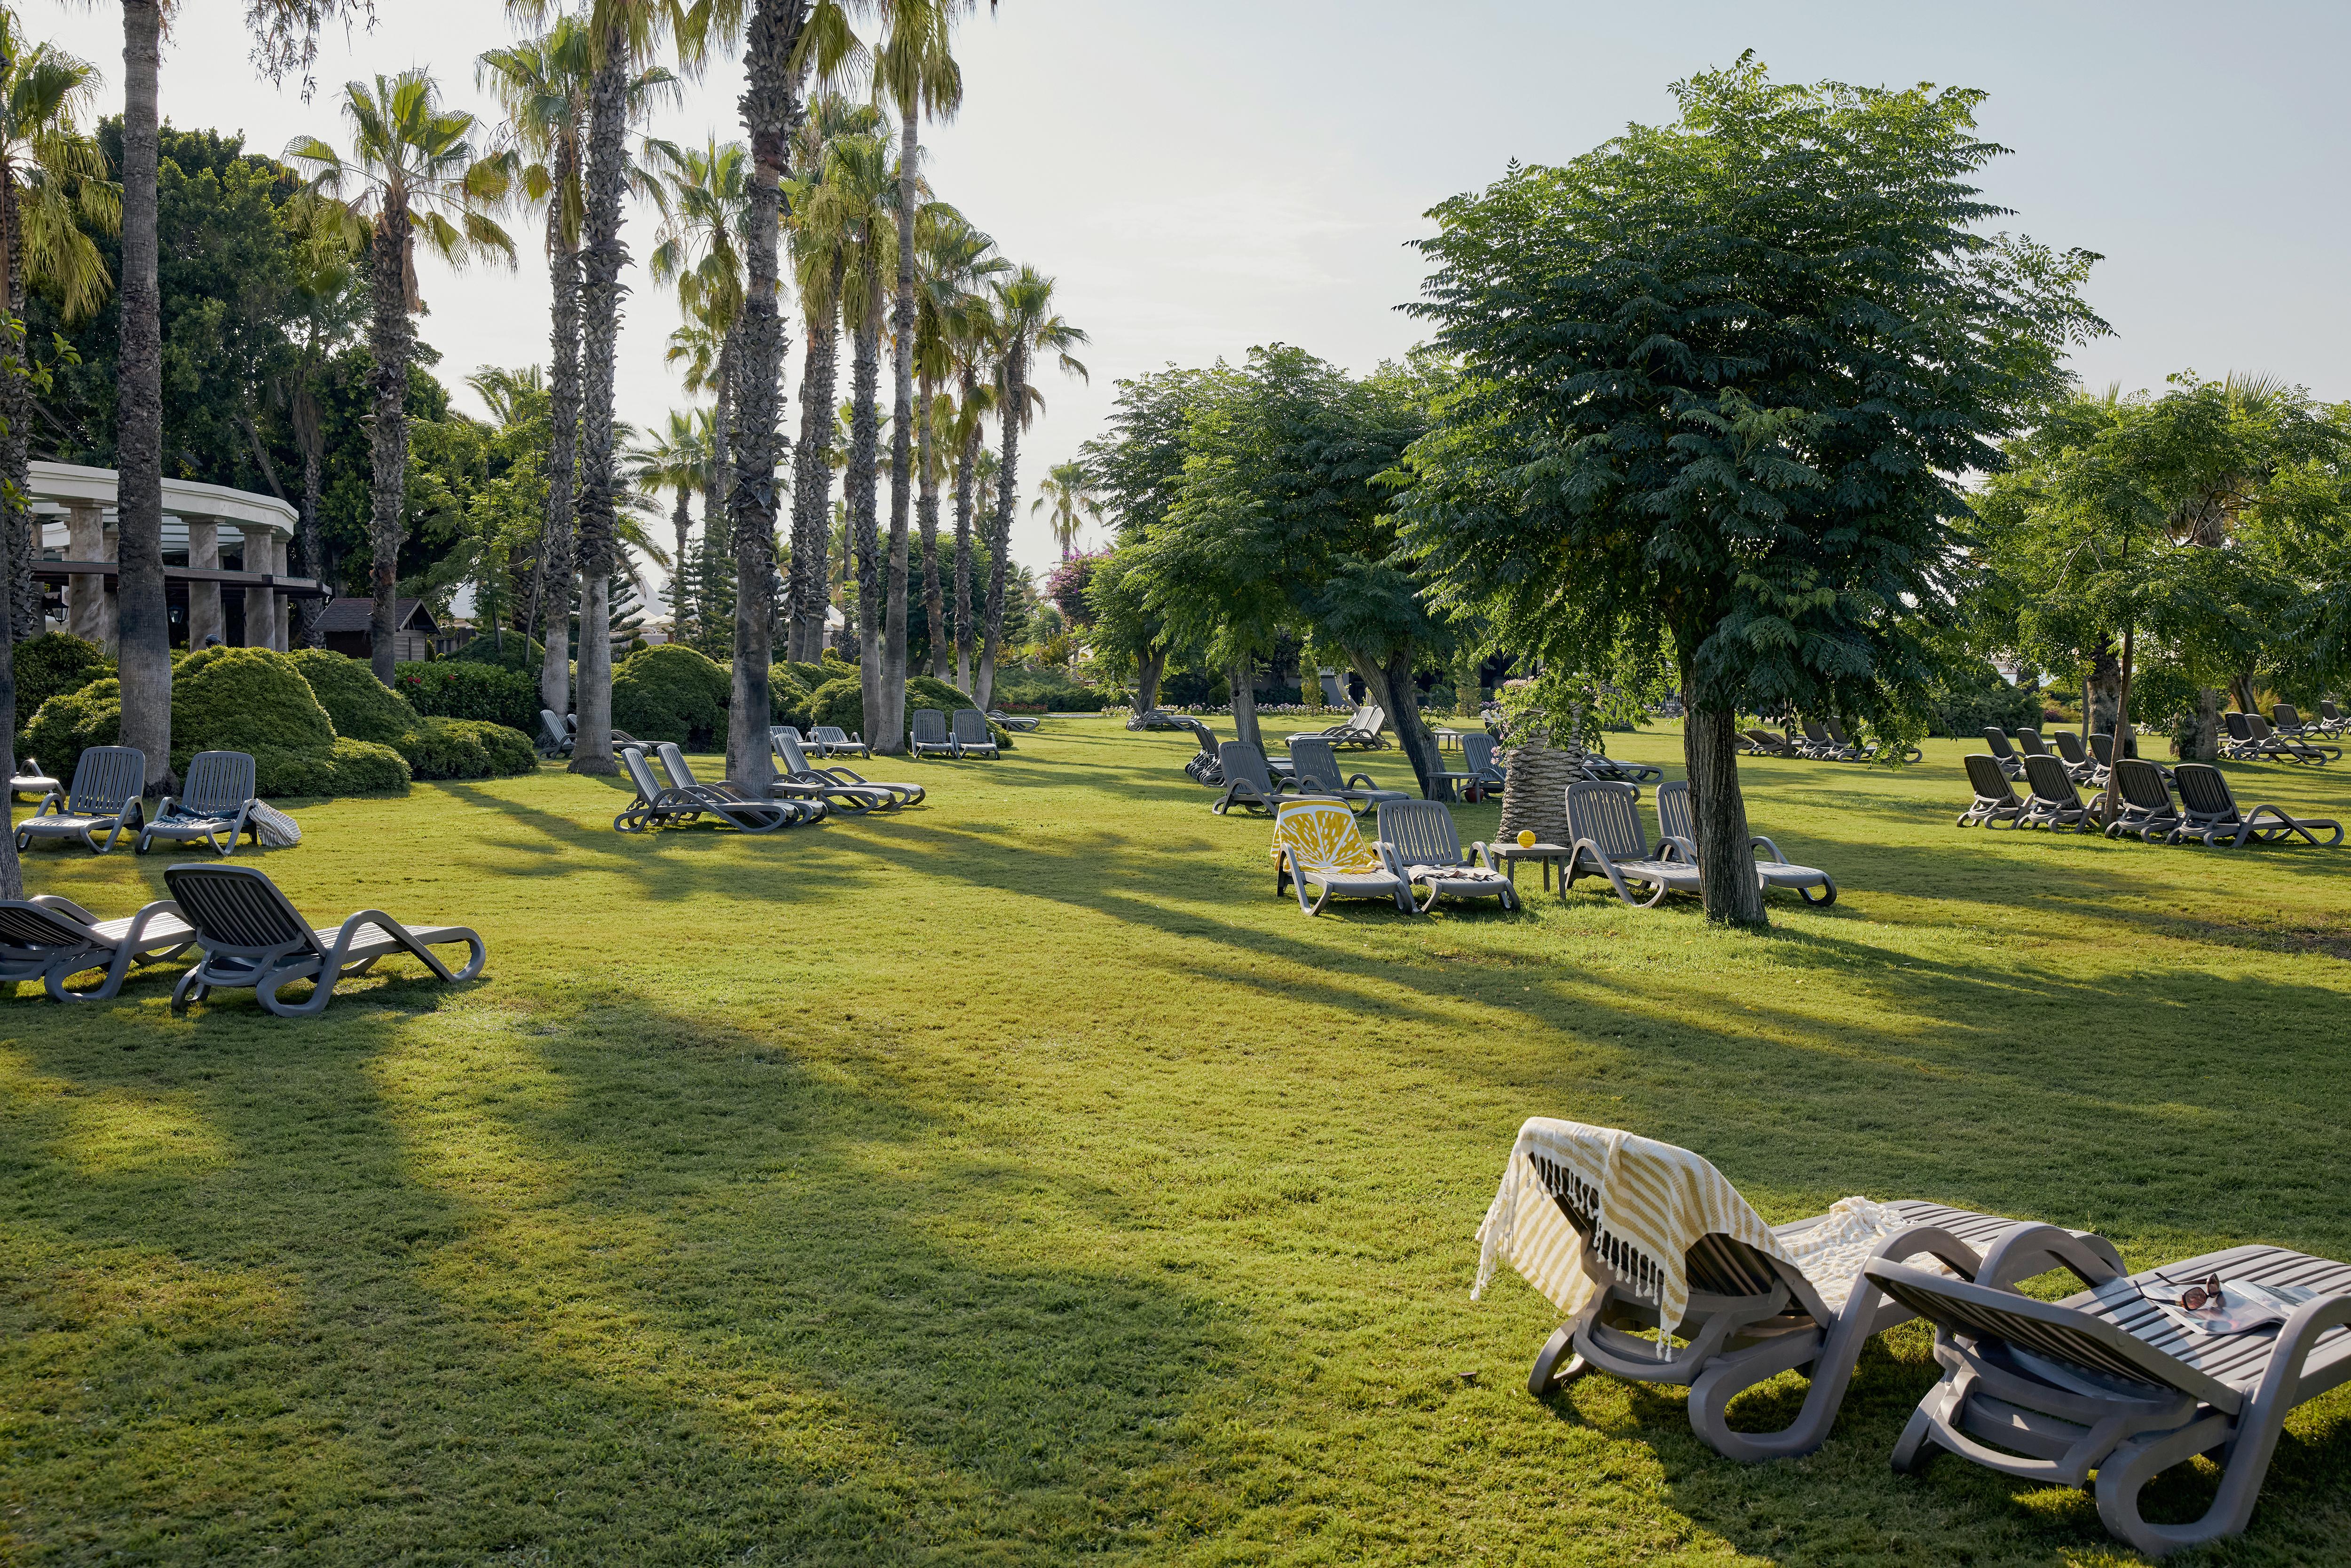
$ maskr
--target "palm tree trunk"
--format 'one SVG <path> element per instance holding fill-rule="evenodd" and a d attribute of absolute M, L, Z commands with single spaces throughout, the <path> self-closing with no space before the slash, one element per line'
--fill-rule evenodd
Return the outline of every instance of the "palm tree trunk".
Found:
<path fill-rule="evenodd" d="M 575 772 L 610 776 L 617 771 L 611 739 L 611 662 L 609 626 L 610 583 L 615 564 L 616 489 L 613 443 L 615 353 L 622 293 L 619 277 L 627 258 L 620 235 L 625 160 L 627 52 L 615 26 L 601 42 L 602 59 L 591 80 L 585 176 L 584 243 L 582 248 L 582 394 L 579 517 L 580 570 L 583 581 L 578 675 L 578 728 L 570 768 Z"/>
<path fill-rule="evenodd" d="M 726 497 L 731 492 L 734 476 L 733 431 L 739 328 L 730 328 L 720 340 L 712 427 L 712 444 L 704 489 L 702 568 L 693 615 L 695 638 L 706 647 L 715 646 L 723 615 L 716 601 L 717 584 L 724 579 L 719 561 L 729 537 Z M 681 554 L 679 570 L 683 576 L 684 557 Z M 731 606 L 726 613 L 731 622 Z"/>
<path fill-rule="evenodd" d="M 972 691 L 972 654 L 975 642 L 971 589 L 975 472 L 982 445 L 981 421 L 967 413 L 967 427 L 956 476 L 954 622 L 956 687 L 967 695 Z M 977 393 L 976 371 L 966 365 L 960 375 L 960 392 L 965 410 L 968 411 Z"/>
<path fill-rule="evenodd" d="M 150 794 L 170 788 L 172 666 L 161 543 L 162 496 L 161 326 L 157 264 L 158 104 L 161 20 L 159 0 L 123 0 L 125 83 L 123 138 L 121 256 L 119 298 L 120 337 L 117 361 L 118 616 L 122 743 L 145 753 Z"/>
<path fill-rule="evenodd" d="M 896 753 L 904 747 L 905 682 L 908 671 L 907 627 L 908 525 L 913 486 L 914 289 L 914 232 L 919 126 L 918 99 L 911 92 L 902 112 L 895 293 L 892 316 L 894 387 L 892 463 L 892 493 L 883 681 L 884 719 L 876 750 Z"/>
<path fill-rule="evenodd" d="M 779 221 L 788 140 L 798 123 L 799 82 L 791 60 L 810 11 L 805 0 L 758 0 L 746 37 L 747 88 L 741 101 L 753 157 L 746 242 L 747 299 L 740 326 L 742 358 L 737 403 L 736 476 L 728 507 L 737 566 L 734 663 L 729 708 L 728 778 L 739 789 L 764 796 L 773 766 L 768 761 L 772 619 L 770 593 L 777 508 L 774 480 L 779 463 L 779 412 L 777 390 L 787 344 L 777 301 Z"/>
<path fill-rule="evenodd" d="M 0 476 L 7 484 L 0 492 L 0 507 L 4 507 L 7 570 L 0 576 L 0 591 L 10 601 L 13 639 L 21 640 L 39 634 L 42 623 L 40 591 L 32 575 L 33 558 L 38 553 L 34 519 L 26 503 L 32 407 L 25 336 L 25 261 L 17 184 L 14 169 L 0 162 L 0 260 L 6 267 L 5 287 L 0 287 L 0 303 L 9 320 L 0 328 L 0 416 L 7 427 L 0 435 Z"/>
<path fill-rule="evenodd" d="M 315 398 L 308 383 L 308 371 L 305 371 L 292 401 L 296 434 L 302 450 L 303 465 L 300 515 L 297 532 L 303 573 L 323 585 L 329 582 L 330 569 L 327 559 L 319 515 L 322 485 L 323 441 Z M 298 647 L 313 648 L 323 645 L 319 624 L 328 600 L 322 596 L 297 601 Z"/>
<path fill-rule="evenodd" d="M 548 245 L 552 282 L 550 335 L 550 444 L 548 461 L 549 492 L 540 555 L 544 658 L 539 681 L 542 706 L 560 716 L 572 712 L 569 627 L 575 569 L 575 519 L 580 390 L 580 266 L 578 245 L 564 225 L 559 199 L 549 202 Z M 565 137 L 557 143 L 556 189 L 567 189 L 576 175 L 574 145 Z"/>
<path fill-rule="evenodd" d="M 881 320 L 881 282 L 877 275 L 866 282 L 853 340 L 852 391 L 852 443 L 845 479 L 857 579 L 858 632 L 866 740 L 879 751 L 888 737 L 880 727 L 886 715 L 883 694 L 886 676 L 881 655 L 883 567 L 877 527 L 878 452 L 878 366 Z"/>
<path fill-rule="evenodd" d="M 684 643 L 689 640 L 685 629 L 687 607 L 681 587 L 685 580 L 684 564 L 688 559 L 692 517 L 690 507 L 693 491 L 689 485 L 681 485 L 677 490 L 672 518 L 675 545 L 675 551 L 669 590 L 673 642 Z"/>
<path fill-rule="evenodd" d="M 13 669 L 16 622 L 11 602 L 13 595 L 0 594 L 0 783 L 14 778 L 16 771 L 14 739 L 16 719 L 16 686 Z M 21 900 L 26 896 L 21 867 L 9 821 L 0 821 L 0 898 Z M 0 581 L 7 580 L 16 565 L 15 543 L 6 533 L 0 533 Z M 13 821 L 13 806 L 6 814 Z"/>
<path fill-rule="evenodd" d="M 996 510 L 988 529 L 990 557 L 984 647 L 974 695 L 976 706 L 986 711 L 990 702 L 1002 630 L 1009 534 L 1016 497 L 1020 417 L 1025 394 L 1026 350 L 1017 346 L 1006 363 L 1006 402 L 1001 413 L 1002 442 Z"/>
<path fill-rule="evenodd" d="M 407 308 L 403 262 L 411 227 L 411 216 L 403 207 L 390 205 L 383 214 L 372 239 L 371 351 L 373 362 L 370 373 L 373 419 L 371 431 L 371 668 L 377 679 L 388 687 L 393 683 L 396 652 L 398 552 L 404 535 L 405 475 L 408 449 L 405 396 L 413 338 Z"/>
<path fill-rule="evenodd" d="M 809 321 L 801 390 L 800 438 L 795 453 L 794 484 L 790 655 L 796 662 L 820 662 L 831 586 L 829 558 L 832 439 L 834 428 L 839 329 L 838 303 L 846 261 L 837 251 L 832 261 L 831 299 L 835 302 L 820 320 Z"/>
<path fill-rule="evenodd" d="M 938 573 L 937 539 L 939 497 L 933 444 L 933 423 L 935 386 L 927 375 L 919 385 L 918 464 L 919 482 L 917 512 L 924 575 L 924 598 L 932 677 L 944 680 L 948 668 L 942 590 Z"/>

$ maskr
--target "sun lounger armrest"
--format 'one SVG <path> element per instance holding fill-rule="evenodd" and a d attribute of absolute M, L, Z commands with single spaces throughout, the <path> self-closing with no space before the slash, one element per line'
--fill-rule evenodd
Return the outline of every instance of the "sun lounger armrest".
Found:
<path fill-rule="evenodd" d="M 1375 782 L 1368 774 L 1358 772 L 1348 778 L 1344 786 L 1347 789 L 1377 789 Z"/>
<path fill-rule="evenodd" d="M 2095 1286 L 2126 1275 L 2129 1270 L 2109 1240 L 2094 1233 L 2075 1232 L 2046 1224 L 2023 1222 L 2001 1233 L 1986 1250 L 1975 1283 L 2001 1289 L 2062 1266 L 2087 1285 Z"/>
<path fill-rule="evenodd" d="M 35 815 L 51 814 L 62 811 L 65 802 L 63 797 L 56 791 L 44 793 L 43 799 L 36 810 Z"/>
<path fill-rule="evenodd" d="M 96 925 L 99 918 L 84 907 L 61 895 L 54 894 L 35 894 L 26 901 L 63 914 L 87 925 Z"/>
<path fill-rule="evenodd" d="M 185 919 L 176 901 L 162 900 L 149 903 L 135 913 L 124 936 L 124 946 L 135 949 L 140 946 L 149 925 L 161 917 L 169 916 Z"/>
<path fill-rule="evenodd" d="M 1772 840 L 1765 835 L 1751 835 L 1750 844 L 1750 852 L 1759 846 L 1769 851 L 1771 860 L 1785 862 L 1786 858 Z"/>

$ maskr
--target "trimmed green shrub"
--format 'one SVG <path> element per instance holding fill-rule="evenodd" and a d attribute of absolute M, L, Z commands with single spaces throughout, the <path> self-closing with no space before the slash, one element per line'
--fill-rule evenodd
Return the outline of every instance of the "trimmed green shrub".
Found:
<path fill-rule="evenodd" d="M 410 703 L 377 680 L 368 664 L 328 650 L 305 648 L 288 655 L 326 710 L 339 737 L 397 746 L 399 738 L 417 727 L 421 716 Z"/>
<path fill-rule="evenodd" d="M 730 672 L 697 651 L 680 644 L 664 644 L 634 653 L 615 670 L 612 682 L 611 723 L 614 727 L 643 741 L 674 743 L 691 750 L 709 750 L 724 746 L 731 682 Z"/>
<path fill-rule="evenodd" d="M 57 778 L 69 781 L 81 751 L 90 747 L 118 744 L 120 730 L 120 681 L 109 675 L 75 691 L 51 696 L 37 710 L 24 731 L 22 754 L 39 758 L 45 769 Z"/>
<path fill-rule="evenodd" d="M 826 684 L 810 695 L 811 723 L 821 725 L 836 725 L 852 734 L 862 734 L 870 743 L 877 737 L 865 730 L 861 678 L 854 673 Z M 930 707 L 947 713 L 972 706 L 969 699 L 951 685 L 928 675 L 918 675 L 906 682 L 906 709 L 910 715 L 916 708 Z M 1002 727 L 991 723 L 990 727 L 1001 749 L 1013 749 L 1012 737 Z"/>
<path fill-rule="evenodd" d="M 15 645 L 13 665 L 16 685 L 16 721 L 21 728 L 26 725 L 49 697 L 80 690 L 95 681 L 115 674 L 115 665 L 97 644 L 65 633 L 45 633 Z"/>
<path fill-rule="evenodd" d="M 465 663 L 454 658 L 427 663 L 405 662 L 396 665 L 392 689 L 421 716 L 487 721 L 509 726 L 528 738 L 538 736 L 540 704 L 536 671 L 512 670 L 480 663 Z"/>
<path fill-rule="evenodd" d="M 488 634 L 478 635 L 454 653 L 434 663 L 478 664 L 526 673 L 536 678 L 544 664 L 546 649 L 542 643 L 518 632 L 508 631 L 499 639 Z M 502 649 L 495 644 L 502 643 Z"/>
<path fill-rule="evenodd" d="M 778 662 L 769 668 L 770 723 L 805 728 L 813 722 L 810 714 L 810 690 L 795 674 L 796 667 Z"/>
<path fill-rule="evenodd" d="M 1112 704 L 1112 695 L 1102 689 L 1082 685 L 1058 671 L 1023 671 L 998 672 L 993 694 L 994 705 L 1008 711 L 1025 710 L 1098 713 Z M 1261 704 L 1297 703 L 1300 699 L 1297 687 L 1260 688 L 1258 698 Z"/>
<path fill-rule="evenodd" d="M 329 748 L 322 789 L 272 790 L 265 787 L 259 790 L 263 795 L 304 793 L 344 796 L 406 794 L 411 774 L 404 758 L 390 747 L 375 743 L 338 737 Z"/>

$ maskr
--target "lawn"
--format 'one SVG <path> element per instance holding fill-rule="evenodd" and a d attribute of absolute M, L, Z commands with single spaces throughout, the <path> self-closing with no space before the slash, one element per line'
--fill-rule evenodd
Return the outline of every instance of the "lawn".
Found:
<path fill-rule="evenodd" d="M 303 808 L 304 846 L 256 857 L 306 911 L 473 923 L 490 943 L 486 977 L 455 992 L 398 972 L 353 983 L 318 1021 L 269 1020 L 241 992 L 173 1018 L 167 977 L 134 980 L 118 1004 L 67 1009 L 19 992 L 0 1029 L 0 1562 L 345 1563 L 2093 1563 L 2122 1561 L 2085 1496 L 2007 1481 L 1946 1456 L 1919 1479 L 1893 1476 L 1886 1454 L 1935 1371 L 1917 1324 L 1873 1348 L 1829 1445 L 1811 1458 L 1746 1468 L 1690 1437 L 1678 1393 L 1589 1378 L 1541 1403 L 1521 1384 L 1555 1314 L 1512 1276 L 1473 1305 L 1474 1232 L 1521 1119 L 1545 1113 L 1623 1125 L 1703 1151 L 1774 1221 L 1852 1194 L 1919 1197 L 2103 1230 L 2137 1267 L 2244 1240 L 2345 1256 L 2351 850 L 2210 852 L 1952 828 L 1967 795 L 1951 741 L 1904 773 L 1783 759 L 1745 763 L 1753 822 L 1844 887 L 1827 912 L 1775 894 L 1768 936 L 1709 931 L 1694 906 L 1634 911 L 1597 893 L 1420 919 L 1353 904 L 1310 921 L 1274 891 L 1261 821 L 1216 818 L 1178 768 L 1191 740 L 1059 719 L 999 762 L 856 765 L 930 785 L 927 807 L 759 839 L 707 830 L 616 836 L 612 788 L 561 773 Z M 2249 1536 L 2175 1563 L 2351 1562 L 2351 1389 L 2293 1418 Z M 27 881 L 112 915 L 160 895 L 166 858 L 40 852 Z M 2231 768 L 2241 799 L 2351 816 L 2350 764 Z M 2201 1511 L 2210 1471 L 2150 1494 L 2158 1518 Z M 1678 764 L 1677 733 L 1614 737 L 1619 756 Z M 1761 1426 L 1802 1391 L 1792 1374 L 1738 1406 Z M 1389 784 L 1408 777 L 1392 750 L 1359 761 Z M 1465 841 L 1493 830 L 1488 806 L 1460 808 Z"/>

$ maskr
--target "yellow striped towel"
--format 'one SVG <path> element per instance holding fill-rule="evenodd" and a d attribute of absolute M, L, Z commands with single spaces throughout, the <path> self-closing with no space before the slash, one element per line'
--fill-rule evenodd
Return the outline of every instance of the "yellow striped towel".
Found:
<path fill-rule="evenodd" d="M 1685 1260 L 1690 1247 L 1708 1233 L 1727 1235 L 1798 1268 L 1832 1312 L 1841 1308 L 1863 1263 L 1882 1239 L 1903 1227 L 1898 1213 L 1863 1197 L 1841 1199 L 1817 1225 L 1783 1242 L 1708 1161 L 1690 1151 L 1618 1130 L 1551 1118 L 1530 1118 L 1520 1128 L 1499 1190 L 1478 1232 L 1482 1252 L 1472 1299 L 1481 1296 L 1500 1261 L 1507 1260 L 1535 1288 L 1570 1317 L 1581 1311 L 1604 1282 L 1589 1272 L 1584 1242 L 1562 1213 L 1538 1160 L 1559 1172 L 1594 1222 L 1593 1249 L 1659 1306 L 1662 1333 L 1671 1335 L 1686 1313 L 1689 1293 Z"/>

